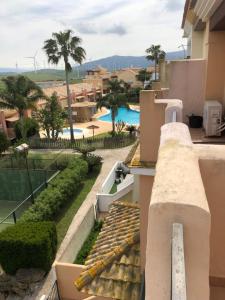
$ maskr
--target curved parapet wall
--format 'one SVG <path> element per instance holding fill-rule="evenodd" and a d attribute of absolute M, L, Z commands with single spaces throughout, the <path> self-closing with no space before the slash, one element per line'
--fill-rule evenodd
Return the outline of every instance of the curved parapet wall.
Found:
<path fill-rule="evenodd" d="M 155 178 L 152 191 L 151 202 L 149 208 L 149 217 L 147 238 L 146 261 L 145 271 L 146 277 L 146 299 L 157 300 L 166 300 L 170 299 L 171 293 L 171 245 L 172 227 L 174 223 L 179 223 L 183 224 L 184 232 L 184 248 L 186 275 L 187 300 L 205 299 L 209 299 L 209 247 L 210 225 L 210 214 L 199 168 L 198 157 L 193 149 L 188 127 L 181 123 L 170 123 L 161 127 L 161 137 Z"/>

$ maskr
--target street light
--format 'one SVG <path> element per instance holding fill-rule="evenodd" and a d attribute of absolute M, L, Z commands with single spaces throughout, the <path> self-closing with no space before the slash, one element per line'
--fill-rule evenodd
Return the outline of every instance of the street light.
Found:
<path fill-rule="evenodd" d="M 29 171 L 28 164 L 27 156 L 28 156 L 29 145 L 25 143 L 24 143 L 20 145 L 15 148 L 15 151 L 21 155 L 25 157 L 27 173 L 28 177 L 28 181 L 30 190 L 31 198 L 32 198 L 32 202 L 34 202 L 34 198 L 32 185 Z"/>

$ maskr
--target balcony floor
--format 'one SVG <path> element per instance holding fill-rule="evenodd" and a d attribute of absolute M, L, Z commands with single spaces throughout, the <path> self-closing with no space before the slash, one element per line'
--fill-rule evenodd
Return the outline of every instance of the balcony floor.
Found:
<path fill-rule="evenodd" d="M 225 298 L 225 287 L 221 287 L 211 286 L 210 289 L 210 300 L 224 300 Z"/>
<path fill-rule="evenodd" d="M 205 137 L 205 133 L 203 129 L 204 128 L 189 128 L 191 136 L 193 142 L 200 143 L 218 144 L 225 144 L 225 135 L 223 135 L 219 137 Z"/>

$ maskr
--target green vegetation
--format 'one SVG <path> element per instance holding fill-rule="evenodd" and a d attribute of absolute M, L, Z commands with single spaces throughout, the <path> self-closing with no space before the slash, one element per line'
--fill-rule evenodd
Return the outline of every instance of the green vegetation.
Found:
<path fill-rule="evenodd" d="M 5 271 L 10 274 L 15 274 L 16 271 L 21 268 L 40 268 L 49 271 L 54 260 L 56 252 L 57 241 L 56 228 L 54 223 L 50 222 L 39 222 L 35 223 L 22 223 L 11 226 L 7 228 L 0 233 L 0 261 L 1 265 Z"/>
<path fill-rule="evenodd" d="M 38 134 L 39 130 L 39 125 L 37 121 L 35 119 L 31 118 L 25 118 L 22 122 L 21 119 L 16 122 L 14 128 L 17 140 L 21 139 L 23 131 L 24 131 L 26 137 L 30 137 L 34 135 Z"/>
<path fill-rule="evenodd" d="M 109 93 L 103 97 L 98 100 L 96 107 L 100 110 L 103 106 L 104 107 L 111 110 L 112 126 L 112 133 L 115 134 L 115 119 L 117 114 L 120 107 L 124 107 L 129 108 L 129 105 L 127 104 L 128 98 L 127 100 L 126 92 L 128 88 L 123 81 L 120 81 L 116 79 L 114 79 L 108 81 L 109 91 Z"/>
<path fill-rule="evenodd" d="M 24 140 L 26 137 L 26 128 L 24 125 L 24 111 L 28 109 L 34 109 L 37 101 L 43 97 L 43 93 L 40 87 L 28 78 L 19 74 L 18 76 L 9 76 L 1 80 L 5 83 L 5 89 L 0 92 L 0 108 L 7 109 L 15 109 L 18 113 L 20 118 L 21 126 L 20 125 L 21 130 L 21 134 Z"/>
<path fill-rule="evenodd" d="M 94 227 L 93 228 L 90 233 L 88 237 L 85 241 L 74 262 L 74 264 L 78 264 L 83 265 L 93 246 L 101 230 L 103 223 L 102 221 L 95 221 Z"/>
<path fill-rule="evenodd" d="M 56 223 L 58 242 L 58 246 L 61 243 L 67 231 L 74 216 L 86 198 L 97 178 L 101 168 L 101 166 L 97 167 L 99 168 L 95 168 L 95 170 L 87 175 L 85 179 L 77 191 L 73 196 L 70 202 L 67 203 L 66 206 L 61 209 L 60 214 L 57 218 Z"/>
<path fill-rule="evenodd" d="M 42 128 L 46 131 L 47 137 L 48 138 L 57 139 L 60 132 L 62 132 L 63 128 L 65 124 L 65 121 L 67 117 L 67 114 L 59 103 L 59 99 L 58 98 L 57 93 L 53 93 L 52 96 L 47 98 L 47 102 L 45 106 L 45 107 L 38 111 L 37 115 L 37 119 Z"/>
<path fill-rule="evenodd" d="M 58 64 L 61 59 L 62 59 L 65 65 L 65 78 L 67 89 L 68 117 L 70 127 L 70 131 L 71 141 L 74 141 L 73 122 L 72 112 L 71 105 L 71 100 L 69 86 L 69 73 L 72 72 L 72 67 L 70 63 L 70 59 L 77 63 L 81 64 L 85 58 L 86 54 L 85 50 L 81 46 L 81 42 L 82 42 L 81 38 L 71 35 L 73 34 L 72 30 L 65 30 L 64 32 L 60 31 L 59 33 L 53 33 L 52 38 L 45 41 L 43 49 L 46 53 L 48 57 L 48 61 L 56 65 Z"/>
<path fill-rule="evenodd" d="M 24 72 L 19 75 L 23 75 L 27 77 L 31 80 L 36 82 L 49 81 L 64 81 L 65 79 L 65 71 L 63 70 L 49 69 L 45 69 L 43 70 L 39 70 L 36 72 L 32 71 L 28 72 Z M 70 84 L 78 83 L 82 82 L 82 79 L 77 77 L 79 76 L 78 75 L 76 70 L 74 70 L 70 73 L 69 74 L 69 80 Z M 2 79 L 8 76 L 15 76 L 18 74 L 10 73 L 1 73 L 0 76 L 0 86 L 0 90 L 4 88 L 4 84 L 2 80 L 1 79 Z M 84 73 L 81 75 L 85 75 Z"/>
<path fill-rule="evenodd" d="M 118 184 L 114 183 L 110 191 L 110 194 L 113 194 L 117 192 L 117 185 Z"/>
<path fill-rule="evenodd" d="M 143 89 L 138 87 L 136 88 L 132 88 L 128 89 L 127 93 L 128 103 L 129 104 L 133 105 L 134 103 L 135 105 L 138 104 L 139 106 L 140 91 Z"/>
<path fill-rule="evenodd" d="M 7 273 L 13 274 L 20 268 L 40 268 L 48 271 L 50 268 L 55 256 L 57 245 L 57 236 L 59 246 L 65 235 L 74 216 L 90 191 L 100 171 L 102 158 L 88 153 L 79 157 L 73 154 L 61 154 L 49 153 L 46 160 L 50 163 L 57 161 L 57 165 L 59 169 L 63 170 L 58 176 L 49 183 L 47 188 L 35 199 L 35 203 L 28 208 L 23 214 L 18 223 L 7 228 L 0 233 L 0 264 Z M 37 161 L 40 159 L 46 158 L 46 154 L 33 153 L 29 153 L 28 157 L 28 161 Z M 42 165 L 47 168 L 48 163 Z M 56 225 L 55 224 L 48 221 L 54 221 Z"/>
<path fill-rule="evenodd" d="M 129 135 L 131 135 L 136 131 L 136 127 L 133 125 L 127 125 L 126 127 L 126 131 L 130 132 L 129 133 Z"/>
<path fill-rule="evenodd" d="M 142 82 L 144 86 L 144 82 L 146 81 L 150 81 L 152 76 L 152 72 L 148 72 L 147 69 L 141 69 L 136 77 L 138 81 Z"/>
<path fill-rule="evenodd" d="M 146 50 L 147 55 L 146 58 L 147 60 L 154 61 L 155 67 L 155 80 L 157 80 L 156 74 L 157 72 L 157 65 L 158 65 L 160 60 L 164 60 L 166 55 L 166 53 L 162 50 L 160 45 L 151 45 L 151 47 Z"/>
<path fill-rule="evenodd" d="M 24 213 L 20 219 L 20 222 L 32 222 L 53 220 L 60 211 L 62 207 L 66 204 L 77 191 L 79 188 L 82 181 L 87 174 L 88 170 L 88 166 L 86 162 L 82 159 L 76 158 L 68 164 L 68 167 L 57 176 L 49 185 L 37 198 L 34 204 Z"/>

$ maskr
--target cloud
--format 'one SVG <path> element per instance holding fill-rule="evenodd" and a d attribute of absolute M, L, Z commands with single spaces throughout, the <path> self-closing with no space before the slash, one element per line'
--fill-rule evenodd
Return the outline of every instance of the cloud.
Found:
<path fill-rule="evenodd" d="M 73 26 L 80 34 L 95 35 L 93 34 L 104 35 L 112 34 L 120 36 L 125 35 L 126 35 L 128 31 L 127 30 L 125 26 L 121 24 L 113 24 L 109 26 L 102 26 L 101 22 L 97 23 L 97 22 L 90 23 L 86 22 L 81 22 L 83 23 L 78 23 L 72 24 L 72 28 Z"/>
<path fill-rule="evenodd" d="M 127 29 L 125 28 L 126 27 L 120 24 L 115 24 L 111 26 L 112 27 L 106 28 L 103 32 L 103 33 L 110 34 L 115 34 L 121 36 L 127 34 Z"/>
<path fill-rule="evenodd" d="M 165 10 L 166 9 L 170 11 L 177 11 L 183 9 L 184 5 L 184 0 L 166 0 L 165 6 Z"/>
<path fill-rule="evenodd" d="M 75 25 L 74 26 L 79 33 L 84 34 L 96 34 L 98 33 L 98 29 L 97 29 L 95 24 L 91 23 L 79 23 Z"/>
<path fill-rule="evenodd" d="M 92 6 L 88 9 L 87 10 L 85 14 L 78 19 L 82 20 L 92 20 L 98 18 L 103 17 L 107 15 L 112 14 L 119 10 L 120 10 L 125 6 L 132 2 L 131 0 L 113 0 L 113 2 L 99 1 L 97 2 L 101 2 L 99 4 Z"/>
<path fill-rule="evenodd" d="M 178 45 L 182 44 L 182 32 L 180 29 L 180 25 L 182 17 L 182 10 L 185 0 L 96 0 L 92 1 L 88 0 L 68 0 L 64 1 L 60 0 L 0 0 L 1 4 L 0 17 L 0 35 L 1 45 L 0 66 L 14 67 L 16 62 L 21 66 L 31 66 L 31 62 L 23 57 L 33 55 L 37 49 L 40 49 L 37 56 L 37 61 L 42 65 L 47 58 L 42 50 L 44 40 L 51 37 L 52 32 L 56 32 L 70 28 L 74 30 L 74 34 L 80 36 L 83 41 L 82 46 L 86 49 L 88 56 L 94 59 L 114 55 L 143 55 L 146 48 L 152 44 L 161 44 L 164 51 L 177 50 Z"/>

